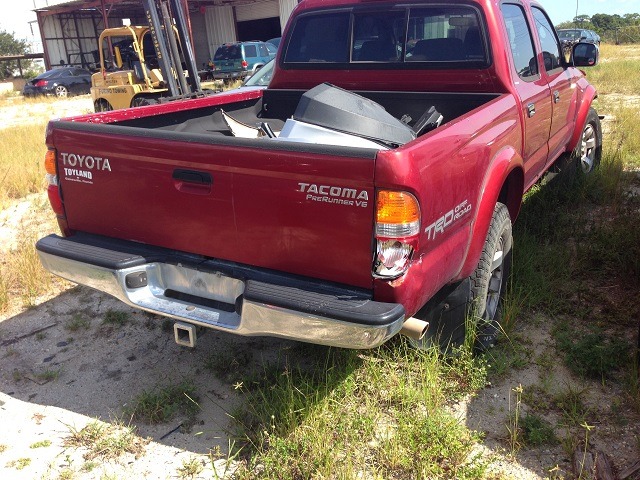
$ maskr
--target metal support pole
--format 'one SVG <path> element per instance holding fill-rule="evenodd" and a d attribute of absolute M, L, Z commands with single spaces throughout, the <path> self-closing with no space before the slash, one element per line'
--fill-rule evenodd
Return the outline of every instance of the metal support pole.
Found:
<path fill-rule="evenodd" d="M 175 78 L 170 61 L 170 58 L 165 39 L 163 35 L 161 22 L 159 18 L 154 0 L 142 0 L 150 30 L 157 58 L 159 64 L 165 81 L 172 96 L 177 96 L 180 94 L 178 85 Z"/>
<path fill-rule="evenodd" d="M 192 93 L 199 92 L 201 88 L 199 76 L 191 41 L 188 30 L 187 23 L 185 20 L 185 13 L 182 6 L 178 0 L 170 0 L 170 4 L 176 21 L 176 25 L 182 49 L 185 54 L 186 66 L 189 73 L 189 85 L 190 83 Z"/>

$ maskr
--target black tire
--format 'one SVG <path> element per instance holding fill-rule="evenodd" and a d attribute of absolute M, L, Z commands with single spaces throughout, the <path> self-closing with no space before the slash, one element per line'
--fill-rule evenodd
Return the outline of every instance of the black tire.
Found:
<path fill-rule="evenodd" d="M 97 112 L 102 112 L 114 110 L 113 109 L 109 102 L 104 99 L 99 99 L 94 102 L 94 111 Z"/>
<path fill-rule="evenodd" d="M 494 344 L 500 329 L 502 305 L 511 268 L 513 239 L 511 219 L 507 207 L 501 203 L 496 203 L 491 222 L 478 265 L 470 277 L 461 282 L 447 286 L 437 293 L 414 317 L 429 322 L 427 333 L 421 340 L 408 339 L 413 346 L 420 349 L 427 349 L 434 345 L 439 345 L 440 350 L 445 353 L 453 351 L 469 342 L 476 350 L 485 350 Z M 471 333 L 474 338 L 468 338 Z"/>
<path fill-rule="evenodd" d="M 509 276 L 511 270 L 513 241 L 511 219 L 507 207 L 501 203 L 497 203 L 494 210 L 489 230 L 478 265 L 470 278 L 471 283 L 470 294 L 470 307 L 471 317 L 475 320 L 476 328 L 474 346 L 482 350 L 493 346 L 501 328 L 502 306 Z"/>
<path fill-rule="evenodd" d="M 137 96 L 139 97 L 134 97 L 131 102 L 131 107 L 138 107 L 143 106 L 154 105 L 159 103 L 159 99 L 151 97 Z"/>
<path fill-rule="evenodd" d="M 589 174 L 599 165 L 602 155 L 602 131 L 599 117 L 595 109 L 590 108 L 581 136 L 580 140 L 573 153 L 572 157 L 576 162 L 583 174 Z"/>

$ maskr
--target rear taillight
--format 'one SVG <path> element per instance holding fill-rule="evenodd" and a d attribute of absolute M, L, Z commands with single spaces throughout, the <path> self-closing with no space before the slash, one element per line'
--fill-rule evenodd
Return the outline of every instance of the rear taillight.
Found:
<path fill-rule="evenodd" d="M 47 80 L 38 80 L 34 85 L 34 86 L 39 87 L 43 87 L 47 86 L 48 82 Z"/>
<path fill-rule="evenodd" d="M 417 199 L 411 194 L 407 192 L 386 190 L 382 190 L 377 192 L 375 234 L 377 242 L 373 268 L 373 277 L 389 279 L 397 278 L 405 273 L 409 266 L 409 261 L 414 251 L 417 247 L 418 235 L 420 231 L 420 209 Z"/>
<path fill-rule="evenodd" d="M 67 237 L 70 233 L 67 223 L 58 179 L 56 163 L 56 152 L 54 148 L 49 148 L 46 153 L 44 163 L 46 174 L 46 178 L 48 185 L 47 192 L 51 207 L 56 215 L 61 231 Z"/>
<path fill-rule="evenodd" d="M 242 68 L 247 68 L 248 66 L 248 62 L 245 60 L 244 59 L 241 63 Z"/>

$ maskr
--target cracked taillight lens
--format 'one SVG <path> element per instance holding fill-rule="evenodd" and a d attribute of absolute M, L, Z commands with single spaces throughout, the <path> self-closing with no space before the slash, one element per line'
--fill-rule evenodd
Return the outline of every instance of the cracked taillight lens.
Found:
<path fill-rule="evenodd" d="M 373 266 L 373 275 L 377 278 L 391 279 L 396 278 L 404 274 L 408 268 L 410 259 L 417 244 L 417 237 L 420 231 L 420 209 L 417 199 L 410 193 L 401 191 L 381 190 L 377 192 L 376 207 L 376 225 L 375 232 L 377 243 Z"/>

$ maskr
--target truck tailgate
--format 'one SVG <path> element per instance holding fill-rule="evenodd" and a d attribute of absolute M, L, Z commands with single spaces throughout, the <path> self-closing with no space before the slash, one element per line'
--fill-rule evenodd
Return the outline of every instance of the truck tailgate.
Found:
<path fill-rule="evenodd" d="M 318 278 L 371 289 L 371 274 L 374 203 L 374 174 L 375 150 L 256 140 L 213 137 L 202 134 L 182 134 L 175 132 L 158 132 L 129 127 L 70 122 L 51 122 L 48 141 L 56 146 L 60 181 L 69 229 L 149 244 L 270 269 Z"/>

